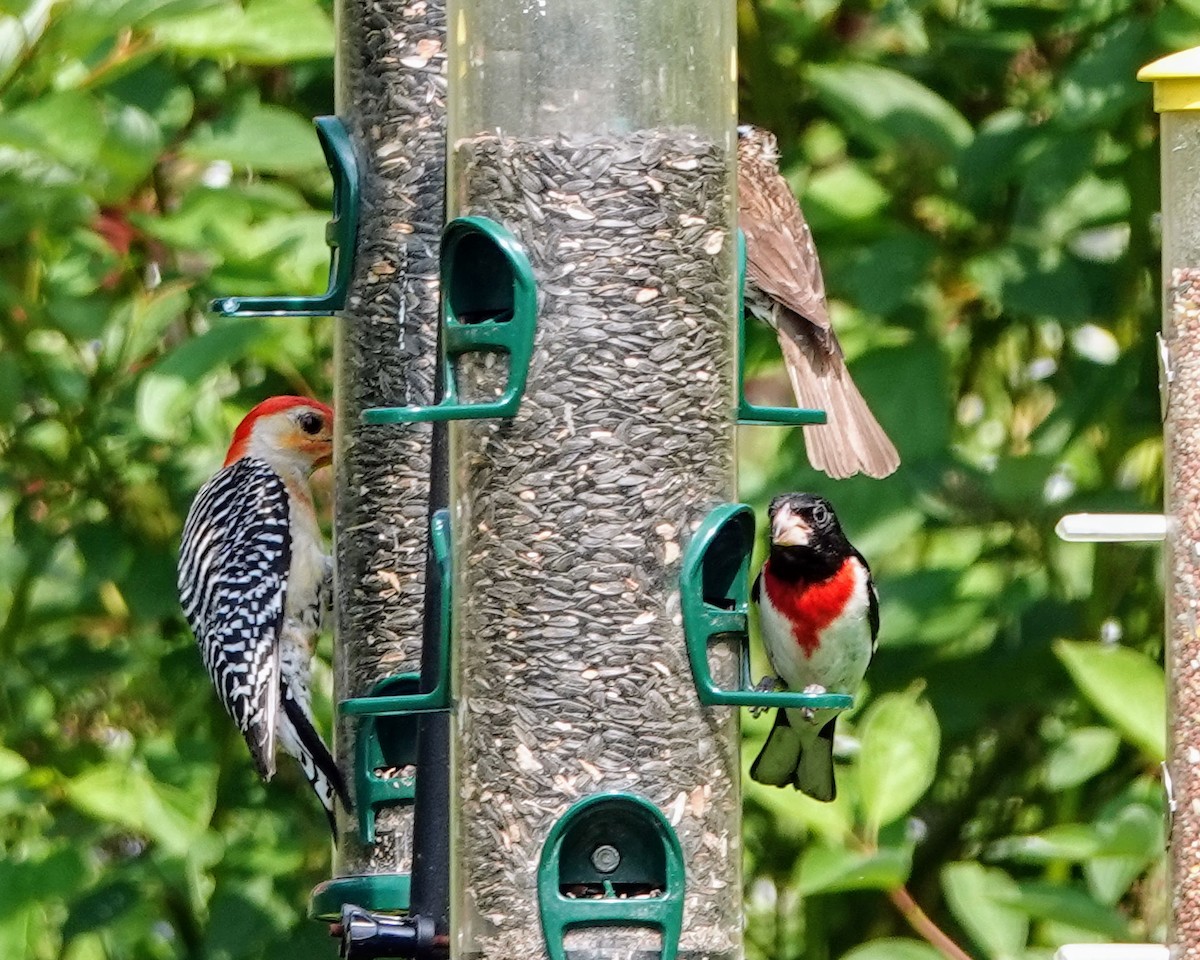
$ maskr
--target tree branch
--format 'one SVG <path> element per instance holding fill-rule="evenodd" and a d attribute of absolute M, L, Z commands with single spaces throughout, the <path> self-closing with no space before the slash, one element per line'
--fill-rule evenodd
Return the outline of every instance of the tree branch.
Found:
<path fill-rule="evenodd" d="M 920 935 L 949 960 L 973 960 L 970 956 L 933 921 L 920 907 L 904 885 L 887 892 L 889 898 L 915 932 Z"/>

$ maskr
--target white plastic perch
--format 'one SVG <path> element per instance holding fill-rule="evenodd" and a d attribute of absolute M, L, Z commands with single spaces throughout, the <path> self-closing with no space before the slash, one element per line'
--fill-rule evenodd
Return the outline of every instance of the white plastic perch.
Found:
<path fill-rule="evenodd" d="M 1165 539 L 1167 528 L 1167 516 L 1160 514 L 1100 514 L 1080 513 L 1065 515 L 1056 526 L 1056 532 L 1061 539 L 1071 542 L 1159 542 Z"/>
<path fill-rule="evenodd" d="M 1169 953 L 1167 946 L 1156 944 L 1076 944 L 1061 946 L 1055 955 L 1055 960 L 1167 960 Z"/>

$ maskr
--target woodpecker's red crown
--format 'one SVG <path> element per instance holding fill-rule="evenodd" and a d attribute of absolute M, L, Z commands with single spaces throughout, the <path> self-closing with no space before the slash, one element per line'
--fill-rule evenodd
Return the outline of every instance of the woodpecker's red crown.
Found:
<path fill-rule="evenodd" d="M 310 470 L 329 463 L 332 456 L 333 409 L 317 400 L 296 396 L 278 396 L 262 401 L 246 415 L 235 430 L 225 461 L 225 467 L 247 455 L 255 455 L 275 465 L 281 460 Z"/>

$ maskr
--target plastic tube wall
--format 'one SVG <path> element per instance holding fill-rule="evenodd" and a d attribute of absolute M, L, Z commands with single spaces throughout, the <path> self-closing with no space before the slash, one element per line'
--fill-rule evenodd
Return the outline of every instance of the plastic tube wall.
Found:
<path fill-rule="evenodd" d="M 1200 596 L 1200 400 L 1200 112 L 1172 110 L 1161 114 L 1161 144 L 1163 219 L 1163 258 L 1165 306 L 1163 328 L 1169 374 L 1165 410 L 1165 505 L 1169 520 L 1166 556 L 1169 588 L 1167 592 L 1168 760 L 1175 809 L 1171 843 L 1172 930 L 1168 938 L 1174 958 L 1200 958 L 1200 758 L 1195 747 L 1200 741 L 1200 624 L 1197 619 Z"/>
<path fill-rule="evenodd" d="M 337 110 L 355 141 L 363 176 L 361 216 L 353 284 L 339 324 L 337 341 L 336 560 L 336 607 L 335 688 L 338 700 L 366 695 L 377 681 L 420 666 L 428 515 L 430 428 L 429 424 L 364 425 L 359 418 L 363 408 L 433 402 L 438 300 L 438 244 L 444 217 L 445 94 L 445 9 L 443 0 L 340 0 L 336 9 L 338 29 Z M 342 820 L 335 875 L 410 873 L 413 808 L 395 807 L 381 810 L 376 819 L 376 843 L 363 845 L 351 817 Z M 337 756 L 347 784 L 354 787 L 354 718 L 342 718 L 337 729 Z"/>
<path fill-rule="evenodd" d="M 548 833 L 569 806 L 597 792 L 626 791 L 648 799 L 666 815 L 682 843 L 687 876 L 680 957 L 734 958 L 741 952 L 740 800 L 736 710 L 701 707 L 690 676 L 681 627 L 678 579 L 682 547 L 712 505 L 735 499 L 734 8 L 729 0 L 459 0 L 450 4 L 450 213 L 491 217 L 513 232 L 530 256 L 540 293 L 536 347 L 520 412 L 513 420 L 455 422 L 451 431 L 452 501 L 456 533 L 455 714 L 455 956 L 506 960 L 546 956 L 538 907 L 537 867 Z M 583 928 L 566 936 L 570 958 L 658 956 L 658 935 L 643 928 Z M 478 394 L 494 387 L 502 365 L 490 360 L 465 364 L 463 389 Z"/>

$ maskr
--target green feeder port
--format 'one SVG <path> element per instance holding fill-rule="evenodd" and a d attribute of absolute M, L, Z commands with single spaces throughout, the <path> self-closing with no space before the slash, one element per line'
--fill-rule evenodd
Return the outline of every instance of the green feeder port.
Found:
<path fill-rule="evenodd" d="M 314 118 L 318 137 L 333 179 L 333 215 L 326 227 L 326 241 L 331 249 L 331 260 L 327 290 L 319 296 L 230 296 L 217 298 L 210 303 L 210 311 L 228 317 L 299 316 L 330 316 L 345 306 L 353 265 L 353 252 L 358 229 L 360 206 L 360 176 L 352 141 L 342 121 L 335 115 Z"/>
<path fill-rule="evenodd" d="M 507 229 L 489 218 L 474 216 L 454 219 L 444 229 L 441 248 L 442 320 L 442 361 L 445 366 L 443 399 L 435 405 L 373 408 L 363 411 L 364 422 L 375 424 L 515 417 L 526 385 L 536 329 L 537 295 L 532 268 L 525 250 Z M 461 355 L 474 352 L 508 353 L 507 386 L 496 400 L 464 403 L 458 396 L 456 361 Z"/>
<path fill-rule="evenodd" d="M 826 424 L 827 416 L 823 410 L 788 407 L 776 407 L 753 404 L 745 398 L 746 337 L 744 297 L 747 266 L 746 246 L 744 233 L 739 229 L 737 233 L 738 246 L 737 331 L 738 338 L 737 355 L 737 422 L 742 425 L 781 425 L 788 426 Z"/>
<path fill-rule="evenodd" d="M 367 696 L 344 700 L 338 706 L 343 715 L 360 717 L 355 742 L 355 795 L 359 837 L 367 845 L 375 843 L 375 820 L 379 809 L 415 803 L 418 714 L 449 709 L 449 629 L 452 594 L 451 533 L 449 511 L 442 508 L 431 518 L 430 535 L 438 572 L 441 637 L 438 654 L 438 679 L 432 691 L 420 692 L 420 673 L 402 673 L 378 682 Z M 400 912 L 410 909 L 411 879 L 406 873 L 337 877 L 318 886 L 311 896 L 309 914 L 314 920 L 338 920 L 344 904 L 355 904 L 369 911 Z"/>
<path fill-rule="evenodd" d="M 310 919 L 326 922 L 335 922 L 341 919 L 343 904 L 353 904 L 369 911 L 385 913 L 402 913 L 408 910 L 411 900 L 411 877 L 406 874 L 381 874 L 340 877 L 321 883 L 315 888 L 310 896 L 308 911 Z"/>
<path fill-rule="evenodd" d="M 412 804 L 415 799 L 415 771 L 417 759 L 417 716 L 413 713 L 364 714 L 357 725 L 355 766 L 356 782 L 355 803 L 360 837 L 365 844 L 373 844 L 375 840 L 375 818 L 378 811 L 386 807 Z M 378 682 L 366 700 L 391 698 L 415 693 L 419 688 L 419 675 L 403 674 Z"/>
<path fill-rule="evenodd" d="M 854 698 L 844 694 L 811 694 L 756 690 L 750 678 L 748 615 L 750 587 L 749 569 L 754 545 L 755 521 L 752 509 L 744 504 L 722 504 L 710 512 L 685 548 L 680 581 L 683 626 L 693 679 L 701 702 L 710 706 L 738 706 L 772 708 L 850 709 Z M 716 685 L 709 662 L 710 643 L 731 638 L 737 642 L 740 684 L 739 690 L 723 690 Z"/>
<path fill-rule="evenodd" d="M 441 634 L 436 685 L 428 692 L 419 692 L 419 673 L 407 673 L 388 678 L 377 685 L 373 694 L 363 697 L 345 699 L 338 705 L 342 715 L 365 716 L 403 715 L 446 710 L 450 709 L 449 676 L 453 572 L 451 564 L 451 527 L 448 509 L 436 511 L 431 521 L 430 533 L 440 582 L 439 599 Z"/>
<path fill-rule="evenodd" d="M 355 762 L 357 813 L 361 838 L 367 845 L 375 841 L 375 814 L 379 808 L 413 802 L 415 795 L 414 777 L 410 774 L 396 773 L 380 774 L 380 770 L 401 771 L 415 766 L 417 749 L 416 714 L 449 709 L 449 623 L 451 604 L 450 524 L 448 510 L 436 511 L 431 523 L 431 540 L 439 572 L 440 590 L 441 642 L 439 646 L 438 679 L 434 689 L 424 693 L 420 691 L 420 674 L 413 672 L 386 678 L 375 685 L 367 696 L 347 699 L 339 705 L 342 714 L 361 717 L 356 742 L 357 753 Z"/>
<path fill-rule="evenodd" d="M 677 954 L 683 917 L 685 866 L 679 838 L 660 810 L 643 796 L 616 792 L 593 795 L 575 803 L 554 825 L 543 848 L 538 870 L 538 894 L 542 928 L 549 960 L 567 960 L 566 935 L 570 930 L 588 927 L 617 926 L 655 927 L 661 934 L 660 960 L 673 960 Z"/>

